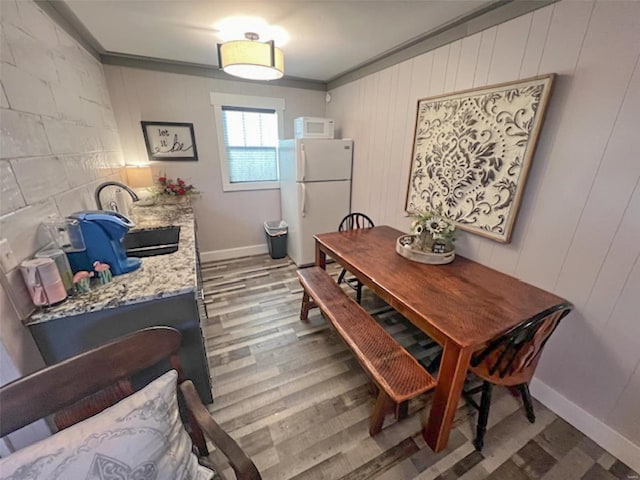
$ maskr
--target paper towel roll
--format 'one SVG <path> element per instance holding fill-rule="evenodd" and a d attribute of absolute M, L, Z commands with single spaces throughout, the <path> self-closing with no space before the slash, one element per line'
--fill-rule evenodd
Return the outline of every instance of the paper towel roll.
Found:
<path fill-rule="evenodd" d="M 119 213 L 125 216 L 129 217 L 129 204 L 128 202 L 129 198 L 128 194 L 121 189 L 117 189 L 115 193 L 115 199 L 118 209 Z"/>

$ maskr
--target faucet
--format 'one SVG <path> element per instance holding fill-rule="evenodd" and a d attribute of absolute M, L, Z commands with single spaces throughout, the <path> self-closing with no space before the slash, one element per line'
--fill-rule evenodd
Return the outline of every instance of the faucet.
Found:
<path fill-rule="evenodd" d="M 113 181 L 107 181 L 97 186 L 94 194 L 95 200 L 98 210 L 103 210 L 102 204 L 100 200 L 100 194 L 103 189 L 108 186 L 116 186 L 122 188 L 129 193 L 133 201 L 135 202 L 139 200 L 139 198 L 133 190 L 127 186 L 119 182 Z"/>

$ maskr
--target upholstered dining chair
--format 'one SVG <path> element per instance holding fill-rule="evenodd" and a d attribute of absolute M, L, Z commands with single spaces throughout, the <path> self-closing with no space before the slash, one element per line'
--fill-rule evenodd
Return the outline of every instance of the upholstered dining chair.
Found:
<path fill-rule="evenodd" d="M 535 423 L 535 416 L 528 386 L 534 373 L 545 344 L 561 320 L 574 308 L 570 303 L 563 303 L 550 308 L 521 323 L 494 340 L 485 348 L 472 357 L 470 371 L 482 380 L 482 385 L 463 392 L 465 399 L 479 411 L 474 447 L 479 451 L 483 448 L 484 440 L 490 407 L 492 386 L 496 385 L 517 388 L 522 398 L 527 418 L 531 423 Z M 472 396 L 481 392 L 480 404 L 476 403 Z"/>
<path fill-rule="evenodd" d="M 367 228 L 372 228 L 375 226 L 373 221 L 365 214 L 355 212 L 347 215 L 341 220 L 338 231 L 344 231 Z M 362 289 L 363 285 L 356 277 L 346 278 L 347 270 L 343 268 L 339 275 L 337 283 L 340 284 L 344 282 L 348 284 L 353 289 L 356 291 L 356 299 L 358 304 L 361 304 L 362 294 Z"/>
<path fill-rule="evenodd" d="M 238 480 L 260 480 L 261 476 L 255 466 L 235 442 L 213 419 L 201 401 L 192 382 L 185 378 L 178 357 L 181 341 L 180 331 L 169 327 L 151 327 L 133 333 L 40 370 L 0 387 L 0 438 L 5 436 L 39 419 L 52 415 L 59 431 L 54 435 L 0 459 L 0 470 L 8 476 L 11 471 L 46 476 L 52 471 L 60 478 L 106 478 L 108 472 L 117 473 L 118 478 L 155 478 L 159 471 L 163 478 L 192 478 L 196 480 L 219 480 L 222 468 L 210 460 L 206 443 L 207 438 L 226 457 Z M 136 388 L 143 382 L 138 373 L 170 370 L 141 388 Z M 181 418 L 178 406 L 178 392 L 182 395 L 186 411 Z"/>

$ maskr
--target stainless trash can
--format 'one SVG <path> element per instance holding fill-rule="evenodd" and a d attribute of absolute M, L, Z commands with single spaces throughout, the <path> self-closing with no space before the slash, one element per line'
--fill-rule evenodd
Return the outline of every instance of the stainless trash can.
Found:
<path fill-rule="evenodd" d="M 265 221 L 264 226 L 265 232 L 267 239 L 269 253 L 272 259 L 278 259 L 286 257 L 287 253 L 287 245 L 288 225 L 283 221 L 279 221 Z"/>

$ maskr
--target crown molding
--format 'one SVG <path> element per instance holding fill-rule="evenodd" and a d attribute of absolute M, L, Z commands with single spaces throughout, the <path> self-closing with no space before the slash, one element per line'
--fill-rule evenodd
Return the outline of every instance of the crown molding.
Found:
<path fill-rule="evenodd" d="M 315 90 L 326 91 L 328 85 L 324 82 L 287 76 L 277 80 L 265 81 L 249 80 L 236 77 L 227 74 L 216 66 L 154 58 L 150 57 L 124 54 L 113 52 L 106 52 L 100 56 L 103 64 L 180 74 L 204 77 L 237 82 L 243 82 L 264 85 L 270 85 Z"/>
<path fill-rule="evenodd" d="M 242 79 L 228 75 L 216 66 L 126 54 L 117 52 L 107 51 L 83 24 L 66 3 L 62 1 L 46 0 L 34 0 L 37 5 L 59 26 L 77 41 L 95 58 L 103 64 L 197 76 L 237 82 L 246 82 L 264 85 L 265 84 L 322 91 L 327 91 L 327 82 L 287 76 L 280 79 L 267 82 Z"/>
<path fill-rule="evenodd" d="M 42 0 L 34 0 L 37 5 L 59 26 L 74 39 L 97 60 L 100 61 L 100 57 L 105 51 L 103 47 L 91 33 L 82 23 L 66 3 L 62 1 Z"/>
<path fill-rule="evenodd" d="M 65 2 L 50 0 L 34 0 L 58 25 L 76 40 L 93 56 L 103 64 L 204 77 L 237 82 L 244 82 L 325 91 L 333 89 L 455 41 L 474 34 L 551 4 L 560 0 L 493 0 L 488 4 L 446 24 L 400 45 L 331 79 L 327 82 L 287 76 L 280 79 L 267 82 L 242 79 L 228 75 L 216 66 L 126 54 L 106 51 L 98 41 L 82 23 Z"/>

